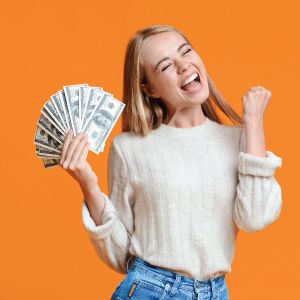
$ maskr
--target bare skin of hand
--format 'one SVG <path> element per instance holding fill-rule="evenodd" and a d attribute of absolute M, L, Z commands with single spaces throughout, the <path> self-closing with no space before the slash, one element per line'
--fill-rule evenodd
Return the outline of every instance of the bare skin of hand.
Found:
<path fill-rule="evenodd" d="M 265 144 L 263 123 L 264 119 L 264 113 L 267 106 L 270 100 L 272 93 L 268 90 L 261 86 L 256 86 L 250 88 L 243 96 L 243 117 L 246 127 L 246 152 L 255 155 L 259 157 L 267 157 L 266 153 Z"/>
<path fill-rule="evenodd" d="M 251 87 L 243 96 L 243 112 L 244 116 L 243 117 L 246 124 L 253 125 L 263 122 L 263 118 L 265 110 L 270 100 L 272 93 L 268 90 L 263 87 L 258 85 L 259 86 Z"/>
<path fill-rule="evenodd" d="M 87 161 L 87 157 L 89 149 L 88 137 L 82 133 L 79 134 L 74 137 L 72 131 L 70 130 L 67 135 L 64 142 L 60 163 L 61 166 L 78 182 L 80 186 L 85 187 L 91 186 L 97 184 L 98 180 L 96 175 Z"/>

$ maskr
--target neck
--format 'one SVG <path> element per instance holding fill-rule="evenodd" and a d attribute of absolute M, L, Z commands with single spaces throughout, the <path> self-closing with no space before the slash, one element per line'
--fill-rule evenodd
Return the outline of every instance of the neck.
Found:
<path fill-rule="evenodd" d="M 167 125 L 172 127 L 183 128 L 195 127 L 204 123 L 206 119 L 204 114 L 203 113 L 202 109 L 201 104 L 197 104 L 199 105 L 190 106 L 179 109 L 174 111 L 175 112 L 170 113 L 170 117 L 166 124 Z"/>

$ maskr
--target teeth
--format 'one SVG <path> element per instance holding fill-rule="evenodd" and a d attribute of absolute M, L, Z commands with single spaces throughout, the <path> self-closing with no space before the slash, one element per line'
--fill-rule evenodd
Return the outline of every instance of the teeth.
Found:
<path fill-rule="evenodd" d="M 192 75 L 186 80 L 185 81 L 182 86 L 183 86 L 192 81 L 196 78 L 197 78 L 198 74 L 196 73 L 195 73 Z"/>

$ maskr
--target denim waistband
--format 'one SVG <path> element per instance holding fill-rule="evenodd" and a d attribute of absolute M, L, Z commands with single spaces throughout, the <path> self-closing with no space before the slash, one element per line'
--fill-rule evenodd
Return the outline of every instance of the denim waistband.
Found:
<path fill-rule="evenodd" d="M 128 264 L 131 259 L 133 260 L 133 266 L 141 269 L 143 273 L 151 277 L 164 282 L 168 282 L 173 285 L 175 283 L 179 284 L 185 287 L 185 289 L 190 290 L 206 288 L 210 288 L 214 289 L 214 288 L 219 286 L 224 283 L 225 278 L 225 274 L 204 280 L 193 279 L 182 274 L 165 269 L 151 264 L 147 262 L 141 258 L 137 256 L 131 256 L 127 262 L 127 272 L 128 270 Z"/>

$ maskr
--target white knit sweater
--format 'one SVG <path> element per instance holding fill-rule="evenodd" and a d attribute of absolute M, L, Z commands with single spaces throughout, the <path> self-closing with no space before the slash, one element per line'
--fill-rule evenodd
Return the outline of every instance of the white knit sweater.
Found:
<path fill-rule="evenodd" d="M 231 272 L 231 265 L 234 256 L 235 242 L 235 225 L 247 232 L 252 232 L 262 230 L 279 217 L 282 205 L 281 189 L 274 177 L 275 169 L 282 166 L 282 159 L 268 150 L 267 157 L 259 157 L 245 152 L 245 127 L 239 126 L 221 125 L 207 118 L 203 124 L 188 128 L 177 128 L 163 124 L 143 138 L 130 132 L 123 132 L 113 138 L 110 148 L 108 173 L 109 183 L 109 197 L 104 193 L 106 201 L 101 224 L 96 227 L 84 199 L 82 203 L 82 217 L 83 225 L 100 259 L 111 268 L 122 274 L 126 274 L 126 261 L 132 255 L 136 255 L 154 265 L 176 272 L 194 279 L 203 280 Z"/>

